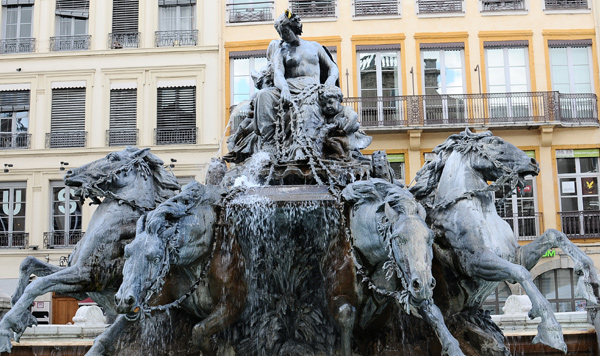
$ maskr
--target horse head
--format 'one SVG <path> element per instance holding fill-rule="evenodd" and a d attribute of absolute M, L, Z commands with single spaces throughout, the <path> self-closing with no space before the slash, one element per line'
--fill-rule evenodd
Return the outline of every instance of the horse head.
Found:
<path fill-rule="evenodd" d="M 138 319 L 140 309 L 148 302 L 151 297 L 160 291 L 164 283 L 164 279 L 171 265 L 175 264 L 182 265 L 194 259 L 188 255 L 200 256 L 208 254 L 213 242 L 212 228 L 203 224 L 212 224 L 212 218 L 205 216 L 198 216 L 203 207 L 209 207 L 212 212 L 212 206 L 221 200 L 220 190 L 208 189 L 194 180 L 182 188 L 182 192 L 160 204 L 155 210 L 143 216 L 138 220 L 135 239 L 125 247 L 125 262 L 123 270 L 123 282 L 114 299 L 119 313 L 126 314 L 128 319 Z M 206 241 L 198 244 L 198 240 Z"/>
<path fill-rule="evenodd" d="M 355 248 L 373 264 L 391 259 L 395 267 L 394 271 L 403 282 L 403 286 L 410 294 L 410 300 L 414 305 L 432 298 L 435 282 L 431 270 L 433 254 L 432 250 L 433 238 L 432 232 L 425 223 L 425 210 L 404 187 L 379 179 L 372 179 L 368 181 L 358 182 L 348 186 L 342 193 L 345 199 L 353 204 L 350 226 Z"/>
<path fill-rule="evenodd" d="M 83 198 L 91 198 L 98 204 L 100 197 L 110 197 L 129 202 L 136 202 L 141 205 L 145 194 L 150 194 L 144 207 L 149 208 L 171 196 L 173 190 L 178 190 L 179 186 L 174 176 L 165 170 L 163 166 L 164 162 L 150 152 L 150 148 L 140 149 L 128 147 L 121 151 L 111 152 L 105 157 L 79 167 L 68 170 L 64 178 L 65 184 L 69 186 L 78 187 L 75 193 Z"/>

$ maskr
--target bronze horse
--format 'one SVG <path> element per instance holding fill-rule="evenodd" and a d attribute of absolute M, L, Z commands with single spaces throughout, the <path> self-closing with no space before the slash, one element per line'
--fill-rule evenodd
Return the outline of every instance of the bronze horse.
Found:
<path fill-rule="evenodd" d="M 125 314 L 127 319 L 136 321 L 144 311 L 165 309 L 164 305 L 153 309 L 150 305 L 172 302 L 171 306 L 180 306 L 186 311 L 201 320 L 193 327 L 193 339 L 205 355 L 215 355 L 209 337 L 223 330 L 235 321 L 245 305 L 246 285 L 244 278 L 244 265 L 238 244 L 232 236 L 226 236 L 220 231 L 217 223 L 219 216 L 218 205 L 221 201 L 222 190 L 216 186 L 208 186 L 192 181 L 183 188 L 182 192 L 161 204 L 153 211 L 138 220 L 136 239 L 125 248 L 125 265 L 123 271 L 123 283 L 115 297 L 118 312 Z M 169 282 L 169 288 L 162 288 L 165 281 Z M 160 298 L 152 298 L 160 293 Z"/>
<path fill-rule="evenodd" d="M 74 296 L 79 299 L 90 297 L 106 310 L 108 314 L 116 315 L 113 297 L 121 282 L 121 272 L 123 265 L 123 248 L 134 237 L 136 220 L 146 211 L 154 208 L 156 204 L 172 196 L 179 187 L 174 176 L 163 168 L 163 161 L 149 152 L 151 150 L 128 147 L 122 151 L 110 153 L 103 158 L 67 172 L 65 178 L 65 185 L 78 187 L 77 193 L 83 198 L 91 198 L 98 203 L 100 198 L 104 198 L 92 217 L 86 233 L 75 247 L 70 259 L 68 267 L 60 267 L 42 262 L 32 257 L 27 257 L 20 266 L 20 275 L 18 287 L 12 298 L 13 307 L 0 322 L 0 351 L 10 352 L 12 346 L 10 341 L 14 332 L 16 342 L 27 327 L 37 324 L 28 308 L 37 296 L 50 292 L 56 292 Z M 33 273 L 38 277 L 29 284 L 29 279 Z M 96 348 L 102 348 L 100 341 Z"/>

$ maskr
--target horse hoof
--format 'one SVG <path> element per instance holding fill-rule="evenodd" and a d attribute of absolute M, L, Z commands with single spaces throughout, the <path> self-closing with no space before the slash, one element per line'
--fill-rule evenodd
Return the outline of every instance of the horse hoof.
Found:
<path fill-rule="evenodd" d="M 0 352 L 4 352 L 11 353 L 12 346 L 11 339 L 12 333 L 8 331 L 4 330 L 0 330 Z"/>
<path fill-rule="evenodd" d="M 563 338 L 562 329 L 559 323 L 555 320 L 542 320 L 538 326 L 538 333 L 535 337 L 532 342 L 534 344 L 541 343 L 548 346 L 561 351 L 566 354 L 567 352 L 567 346 Z"/>

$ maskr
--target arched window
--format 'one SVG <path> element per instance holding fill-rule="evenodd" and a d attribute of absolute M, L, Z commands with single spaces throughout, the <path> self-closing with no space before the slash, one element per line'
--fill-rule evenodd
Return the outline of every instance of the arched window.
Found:
<path fill-rule="evenodd" d="M 498 315 L 499 314 L 503 314 L 502 306 L 503 307 L 508 297 L 512 294 L 510 289 L 506 283 L 502 282 L 498 286 L 493 293 L 489 295 L 486 299 L 483 304 L 482 309 L 490 312 L 490 314 Z"/>
<path fill-rule="evenodd" d="M 568 312 L 585 310 L 586 301 L 582 299 L 575 299 L 574 292 L 578 276 L 574 275 L 573 269 L 556 269 L 545 272 L 538 276 L 534 281 L 536 286 L 544 296 L 552 305 L 555 312 Z"/>

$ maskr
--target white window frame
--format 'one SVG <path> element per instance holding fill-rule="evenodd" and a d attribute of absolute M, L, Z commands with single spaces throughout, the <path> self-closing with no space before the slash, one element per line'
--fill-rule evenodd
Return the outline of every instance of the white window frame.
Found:
<path fill-rule="evenodd" d="M 61 181 L 52 181 L 50 184 L 50 205 L 51 203 L 50 212 L 50 232 L 63 232 L 67 235 L 73 232 L 80 233 L 83 231 L 83 207 L 81 203 L 78 199 L 72 200 L 70 195 L 73 188 L 67 186 Z M 56 230 L 54 226 L 54 217 L 64 217 L 64 230 Z M 55 189 L 64 190 L 64 200 L 61 200 L 59 195 L 59 201 L 54 201 L 54 193 Z M 77 224 L 81 227 L 77 228 L 71 230 L 71 219 L 78 217 L 81 221 Z M 81 212 L 81 215 L 74 214 L 70 211 L 72 204 L 76 204 L 74 209 L 76 210 L 78 205 Z M 55 202 L 65 202 L 57 208 L 63 207 L 64 212 L 55 212 Z M 65 244 L 67 241 L 65 238 Z"/>
<path fill-rule="evenodd" d="M 27 217 L 26 214 L 23 215 L 23 228 L 20 230 L 15 230 L 14 223 L 14 216 L 16 208 L 15 203 L 20 205 L 18 209 L 22 209 L 25 213 L 27 205 L 27 182 L 7 182 L 5 183 L 0 183 L 0 189 L 8 189 L 8 203 L 0 203 L 0 207 L 7 216 L 8 218 L 8 224 L 7 228 L 4 232 L 7 236 L 7 245 L 1 247 L 26 247 L 22 245 L 13 246 L 12 234 L 25 233 L 25 227 Z M 18 189 L 24 189 L 25 193 L 25 199 L 21 200 L 17 203 L 15 201 L 16 197 L 15 190 Z M 9 205 L 8 212 L 6 212 L 5 205 Z"/>
<path fill-rule="evenodd" d="M 34 5 L 28 5 L 22 4 L 24 5 L 15 5 L 5 6 L 7 5 L 2 6 L 2 39 L 12 39 L 29 38 L 33 38 L 33 33 L 34 11 Z M 17 35 L 14 37 L 6 37 L 7 32 L 7 28 L 8 12 L 9 6 L 10 8 L 17 7 Z M 29 31 L 30 31 L 30 35 L 24 38 L 21 34 L 21 29 L 22 21 L 21 23 L 22 15 L 22 9 L 25 7 L 31 7 L 31 21 Z"/>
<path fill-rule="evenodd" d="M 249 89 L 248 99 L 252 97 L 258 90 L 254 85 L 251 74 L 254 69 L 258 70 L 261 69 L 256 67 L 255 62 L 256 59 L 266 59 L 266 55 L 262 56 L 258 55 L 256 56 L 252 56 L 245 58 L 230 58 L 230 100 L 231 106 L 237 105 L 244 100 L 236 102 L 235 95 L 245 95 L 245 93 L 236 93 L 235 79 L 241 77 L 248 77 Z M 235 75 L 235 64 L 236 60 L 240 60 L 243 59 L 249 59 L 249 73 L 242 75 Z"/>

